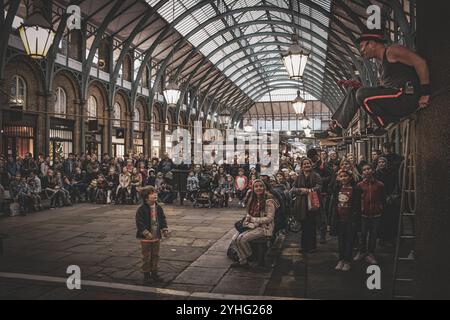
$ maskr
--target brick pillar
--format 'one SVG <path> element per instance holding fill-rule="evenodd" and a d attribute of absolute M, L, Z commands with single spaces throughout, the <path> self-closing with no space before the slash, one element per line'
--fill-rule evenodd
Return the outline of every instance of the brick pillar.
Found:
<path fill-rule="evenodd" d="M 432 3 L 422 0 L 417 0 L 417 41 L 419 54 L 427 60 L 430 70 L 433 95 L 431 104 L 428 108 L 418 113 L 417 126 L 417 144 L 418 148 L 417 167 L 417 190 L 418 194 L 416 251 L 417 255 L 417 297 L 423 299 L 450 299 L 450 256 L 448 252 L 450 243 L 450 169 L 450 114 L 449 110 L 450 92 L 450 39 L 448 32 L 450 25 L 448 17 L 448 9 L 445 1 L 436 1 Z"/>

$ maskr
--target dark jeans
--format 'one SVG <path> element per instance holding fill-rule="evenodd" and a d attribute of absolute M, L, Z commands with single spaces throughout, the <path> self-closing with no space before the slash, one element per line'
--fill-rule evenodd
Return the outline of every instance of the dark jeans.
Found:
<path fill-rule="evenodd" d="M 316 229 L 316 224 L 317 219 L 316 215 L 321 213 L 315 212 L 307 212 L 306 217 L 306 219 L 302 220 L 302 226 L 301 245 L 302 250 L 306 251 L 315 250 L 316 248 L 316 236 L 317 238 Z"/>
<path fill-rule="evenodd" d="M 352 258 L 353 248 L 354 233 L 355 227 L 354 223 L 347 221 L 338 221 L 337 229 L 338 237 L 339 256 L 339 260 L 350 262 Z"/>
<path fill-rule="evenodd" d="M 171 204 L 175 201 L 177 197 L 177 193 L 173 192 L 169 192 L 165 191 L 160 193 L 159 192 L 159 197 L 160 201 L 164 203 Z"/>
<path fill-rule="evenodd" d="M 380 228 L 381 217 L 371 218 L 366 217 L 362 216 L 362 225 L 361 246 L 360 251 L 364 253 L 366 252 L 370 254 L 374 254 L 376 246 L 376 242 L 378 237 L 379 228 Z M 368 239 L 368 247 L 367 244 L 367 237 Z"/>

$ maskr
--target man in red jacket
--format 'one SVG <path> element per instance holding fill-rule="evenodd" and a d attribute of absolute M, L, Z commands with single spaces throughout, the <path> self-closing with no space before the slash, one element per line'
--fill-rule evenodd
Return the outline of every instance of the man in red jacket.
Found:
<path fill-rule="evenodd" d="M 365 164 L 363 167 L 363 174 L 364 180 L 357 184 L 357 186 L 361 194 L 362 228 L 362 235 L 360 251 L 355 257 L 354 260 L 361 260 L 367 251 L 366 261 L 370 264 L 378 264 L 374 256 L 380 223 L 381 217 L 384 211 L 386 198 L 385 193 L 385 188 L 383 183 L 375 179 L 373 173 L 373 169 L 370 164 Z M 367 237 L 368 241 L 368 246 L 367 243 Z"/>

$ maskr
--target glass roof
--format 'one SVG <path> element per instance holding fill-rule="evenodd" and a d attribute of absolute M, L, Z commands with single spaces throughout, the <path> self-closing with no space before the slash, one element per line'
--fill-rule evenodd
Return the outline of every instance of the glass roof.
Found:
<path fill-rule="evenodd" d="M 287 72 L 282 63 L 280 54 L 288 49 L 291 42 L 291 36 L 295 31 L 300 37 L 300 45 L 311 53 L 306 69 L 304 77 L 306 91 L 315 90 L 309 94 L 320 99 L 322 94 L 327 54 L 329 19 L 319 11 L 298 1 L 288 0 L 214 0 L 200 6 L 179 22 L 174 28 L 182 35 L 251 98 L 256 101 L 266 98 L 269 91 L 287 87 L 295 88 L 299 85 L 289 80 Z M 169 0 L 158 9 L 158 13 L 170 23 L 186 11 L 202 2 L 197 0 Z M 328 13 L 331 9 L 331 0 L 316 0 L 313 2 Z M 161 0 L 147 0 L 148 4 L 155 7 Z M 301 15 L 291 14 L 291 4 L 293 11 Z M 220 16 L 227 12 L 231 14 Z M 193 31 L 200 26 L 199 30 Z"/>

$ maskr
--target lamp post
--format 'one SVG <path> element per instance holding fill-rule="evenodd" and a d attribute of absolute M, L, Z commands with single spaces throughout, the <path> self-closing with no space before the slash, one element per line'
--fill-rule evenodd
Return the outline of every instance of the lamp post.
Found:
<path fill-rule="evenodd" d="M 298 80 L 302 78 L 306 65 L 307 61 L 309 57 L 309 53 L 302 49 L 299 44 L 299 39 L 297 34 L 292 35 L 292 44 L 286 53 L 282 54 L 283 61 L 289 75 L 290 79 L 296 79 Z"/>
<path fill-rule="evenodd" d="M 28 16 L 18 29 L 22 41 L 27 55 L 34 59 L 43 59 L 47 56 L 49 49 L 53 43 L 55 35 L 55 33 L 49 21 L 43 16 L 42 9 L 43 4 L 39 1 L 34 1 L 33 12 L 32 14 Z"/>

